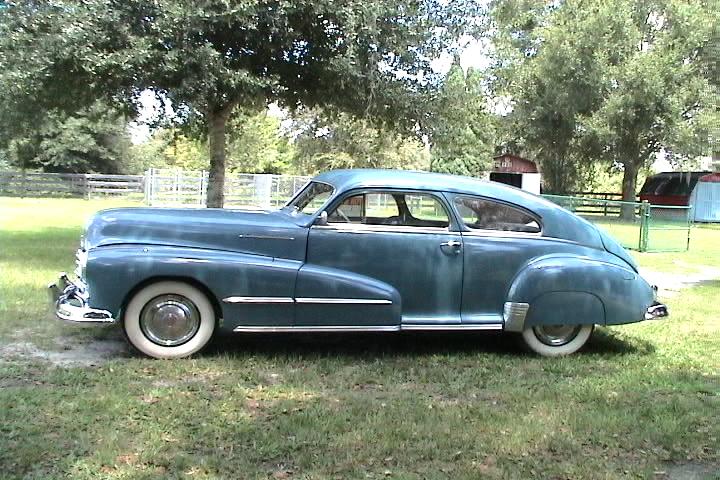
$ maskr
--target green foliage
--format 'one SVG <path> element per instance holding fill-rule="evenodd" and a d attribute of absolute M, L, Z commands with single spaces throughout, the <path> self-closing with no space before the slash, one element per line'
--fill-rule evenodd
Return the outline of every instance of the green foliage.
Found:
<path fill-rule="evenodd" d="M 496 92 L 512 97 L 515 105 L 508 126 L 510 140 L 522 146 L 530 157 L 540 161 L 548 190 L 559 192 L 575 189 L 591 173 L 596 162 L 619 166 L 625 171 L 624 192 L 634 198 L 638 170 L 653 160 L 656 153 L 663 149 L 678 157 L 690 157 L 709 151 L 710 126 L 718 120 L 711 102 L 717 92 L 711 84 L 705 52 L 717 44 L 718 4 L 699 0 L 685 1 L 673 0 L 642 2 L 629 0 L 595 1 L 573 2 L 512 2 L 497 5 L 494 13 L 499 33 L 495 39 L 498 56 Z"/>
<path fill-rule="evenodd" d="M 293 146 L 280 130 L 280 119 L 268 115 L 266 111 L 258 112 L 246 112 L 238 109 L 229 123 L 228 136 L 228 168 L 233 171 L 247 173 L 292 173 Z M 151 168 L 174 168 L 186 170 L 209 170 L 208 142 L 188 136 L 182 129 L 163 128 L 155 130 L 149 140 L 131 147 L 132 168 L 133 172 L 141 172 Z"/>
<path fill-rule="evenodd" d="M 24 135 L 15 137 L 9 140 L 5 153 L 9 164 L 15 167 L 38 169 L 50 172 L 93 173 L 120 173 L 126 170 L 130 142 L 125 119 L 117 112 L 100 103 L 96 104 L 73 115 L 67 115 L 56 111 L 48 113 L 41 122 Z"/>
<path fill-rule="evenodd" d="M 431 170 L 441 172 L 473 176 L 481 176 L 492 164 L 495 130 L 492 119 L 486 108 L 486 96 L 482 88 L 482 75 L 471 69 L 465 74 L 456 60 L 444 80 L 441 88 L 433 103 L 431 117 L 428 123 L 429 138 L 432 146 Z"/>
<path fill-rule="evenodd" d="M 186 170 L 207 170 L 209 165 L 206 142 L 194 139 L 185 135 L 178 129 L 157 129 L 147 141 L 131 146 L 130 153 L 131 160 L 130 169 L 133 173 L 141 173 L 150 168 L 174 168 Z"/>
<path fill-rule="evenodd" d="M 14 124 L 32 124 L 43 109 L 56 108 L 73 111 L 100 98 L 114 99 L 132 112 L 142 91 L 148 88 L 171 101 L 180 120 L 194 119 L 208 139 L 211 172 L 208 204 L 220 207 L 226 154 L 225 126 L 236 106 L 264 104 L 274 100 L 287 107 L 327 107 L 409 127 L 415 124 L 417 100 L 432 84 L 427 82 L 430 60 L 447 48 L 472 21 L 478 6 L 471 0 L 448 3 L 442 0 L 351 0 L 339 3 L 310 0 L 275 0 L 178 2 L 174 0 L 70 0 L 49 2 L 10 2 L 0 15 L 0 112 Z"/>
<path fill-rule="evenodd" d="M 268 115 L 267 111 L 256 112 L 239 110 L 230 122 L 228 153 L 228 166 L 232 171 L 246 173 L 268 173 L 279 174 L 292 173 L 293 169 L 292 163 L 294 152 L 294 148 L 287 137 L 281 133 L 281 119 Z"/>
<path fill-rule="evenodd" d="M 423 144 L 415 138 L 403 136 L 392 130 L 375 126 L 371 122 L 345 114 L 329 116 L 314 112 L 308 112 L 296 119 L 293 128 L 297 131 L 294 160 L 298 173 L 312 174 L 325 170 L 348 168 L 389 168 L 426 170 L 429 166 L 429 155 Z"/>

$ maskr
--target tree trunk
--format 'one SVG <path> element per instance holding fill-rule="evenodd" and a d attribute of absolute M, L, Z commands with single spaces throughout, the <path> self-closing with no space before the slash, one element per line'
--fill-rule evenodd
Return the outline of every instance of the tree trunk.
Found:
<path fill-rule="evenodd" d="M 624 169 L 622 185 L 622 200 L 625 202 L 636 202 L 636 192 L 638 169 L 638 167 L 634 160 L 630 160 L 624 163 Z M 635 206 L 623 204 L 621 211 L 621 219 L 626 220 L 634 220 L 635 216 Z"/>
<path fill-rule="evenodd" d="M 210 111 L 207 115 L 208 129 L 208 136 L 210 156 L 210 165 L 206 204 L 207 208 L 222 208 L 224 204 L 224 193 L 226 158 L 226 128 L 229 115 L 233 107 L 227 107 L 222 109 Z"/>

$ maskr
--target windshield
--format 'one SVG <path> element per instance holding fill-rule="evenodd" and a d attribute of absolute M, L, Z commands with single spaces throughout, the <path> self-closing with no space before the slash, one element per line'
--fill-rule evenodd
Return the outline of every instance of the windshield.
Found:
<path fill-rule="evenodd" d="M 333 193 L 334 189 L 331 185 L 315 181 L 311 181 L 305 188 L 286 205 L 294 212 L 310 215 L 316 214 Z"/>

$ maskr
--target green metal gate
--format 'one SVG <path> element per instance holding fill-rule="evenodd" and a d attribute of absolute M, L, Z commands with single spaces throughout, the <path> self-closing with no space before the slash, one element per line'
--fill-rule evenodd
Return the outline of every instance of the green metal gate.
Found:
<path fill-rule="evenodd" d="M 608 233 L 626 248 L 643 252 L 658 252 L 685 251 L 689 250 L 691 219 L 689 206 L 674 206 L 652 205 L 647 202 L 628 202 L 600 199 L 553 195 L 541 195 L 545 198 L 573 212 L 591 222 Z"/>

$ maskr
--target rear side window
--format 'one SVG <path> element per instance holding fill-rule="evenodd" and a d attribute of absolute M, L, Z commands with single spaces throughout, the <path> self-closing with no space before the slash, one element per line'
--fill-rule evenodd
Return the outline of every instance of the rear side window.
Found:
<path fill-rule="evenodd" d="M 522 209 L 505 204 L 486 199 L 460 195 L 455 197 L 454 203 L 463 222 L 468 228 L 475 230 L 485 230 L 506 231 L 530 233 L 541 233 L 541 228 L 537 219 Z"/>

